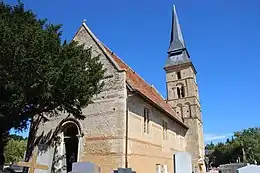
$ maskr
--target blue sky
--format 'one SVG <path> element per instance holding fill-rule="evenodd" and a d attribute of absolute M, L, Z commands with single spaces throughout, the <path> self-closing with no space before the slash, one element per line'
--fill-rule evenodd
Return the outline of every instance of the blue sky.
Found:
<path fill-rule="evenodd" d="M 237 0 L 174 0 L 131 0 L 127 1 L 117 0 L 79 0 L 75 1 L 47 0 L 42 1 L 28 0 L 22 0 L 26 8 L 30 8 L 41 18 L 46 18 L 52 23 L 59 24 L 63 24 L 63 38 L 69 40 L 71 39 L 81 24 L 82 20 L 86 18 L 87 24 L 96 35 L 100 39 L 127 63 L 149 83 L 154 85 L 165 97 L 166 93 L 165 73 L 163 67 L 166 60 L 170 37 L 171 17 L 172 4 L 176 5 L 177 11 L 186 45 L 198 73 L 197 78 L 199 86 L 200 95 L 204 124 L 205 141 L 207 142 L 211 140 L 216 141 L 222 140 L 231 135 L 235 131 L 245 128 L 252 127 L 260 125 L 260 116 L 258 108 L 260 107 L 260 94 L 259 90 L 260 82 L 260 69 L 258 66 L 260 62 L 258 50 L 260 50 L 260 19 L 260 0 L 254 0 L 247 1 Z M 14 4 L 16 0 L 4 0 L 8 3 Z"/>

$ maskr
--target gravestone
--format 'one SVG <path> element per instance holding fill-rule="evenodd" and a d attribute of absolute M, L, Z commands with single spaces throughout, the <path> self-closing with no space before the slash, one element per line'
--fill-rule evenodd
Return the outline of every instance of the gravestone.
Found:
<path fill-rule="evenodd" d="M 237 169 L 237 171 L 235 172 L 240 173 L 260 173 L 260 166 L 254 165 L 250 165 Z"/>
<path fill-rule="evenodd" d="M 137 173 L 134 171 L 130 168 L 118 168 L 118 170 L 114 170 L 114 173 Z"/>
<path fill-rule="evenodd" d="M 243 167 L 247 165 L 246 163 L 230 163 L 232 164 L 228 164 L 220 165 L 219 168 L 219 173 L 237 173 L 236 170 Z"/>
<path fill-rule="evenodd" d="M 72 165 L 72 173 L 100 173 L 101 171 L 99 166 L 93 163 L 89 162 L 74 162 Z"/>
<path fill-rule="evenodd" d="M 39 145 L 35 147 L 32 153 L 32 155 L 29 161 L 30 162 L 18 162 L 18 165 L 24 167 L 29 168 L 29 173 L 50 173 L 51 171 L 52 162 L 54 153 L 54 150 L 49 149 L 48 145 Z"/>
<path fill-rule="evenodd" d="M 0 173 L 16 173 L 14 169 L 12 169 L 9 167 L 5 167 L 2 172 L 1 170 Z"/>
<path fill-rule="evenodd" d="M 192 160 L 191 155 L 187 152 L 178 152 L 174 154 L 174 172 L 177 173 L 192 173 Z"/>
<path fill-rule="evenodd" d="M 3 171 L 0 170 L 0 173 L 16 173 L 14 170 L 9 167 L 7 167 L 3 169 Z"/>
<path fill-rule="evenodd" d="M 11 164 L 13 165 L 7 166 L 5 167 L 3 171 L 5 173 L 22 173 L 23 171 L 23 167 L 16 164 Z"/>
<path fill-rule="evenodd" d="M 167 165 L 156 164 L 156 173 L 168 173 L 168 169 Z"/>
<path fill-rule="evenodd" d="M 161 166 L 160 164 L 156 164 L 156 173 L 162 173 Z"/>
<path fill-rule="evenodd" d="M 48 170 L 36 169 L 34 173 L 50 173 L 52 169 L 52 165 L 54 154 L 54 147 L 44 144 L 40 144 L 39 146 L 38 144 L 38 150 L 37 163 L 40 164 L 46 165 L 50 168 Z"/>
<path fill-rule="evenodd" d="M 23 172 L 23 167 L 20 166 L 16 164 L 12 164 L 9 168 L 13 170 L 13 171 L 17 173 L 20 172 L 20 173 Z"/>
<path fill-rule="evenodd" d="M 167 165 L 162 165 L 162 172 L 164 173 L 168 173 L 168 169 Z"/>

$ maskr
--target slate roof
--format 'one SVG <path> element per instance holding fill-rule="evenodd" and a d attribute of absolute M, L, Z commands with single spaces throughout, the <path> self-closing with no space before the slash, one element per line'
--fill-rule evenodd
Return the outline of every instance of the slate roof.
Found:
<path fill-rule="evenodd" d="M 178 116 L 177 115 L 170 106 L 170 105 L 166 103 L 166 102 L 156 89 L 152 86 L 150 85 L 143 79 L 125 63 L 115 54 L 106 46 L 103 44 L 106 49 L 112 57 L 113 59 L 121 68 L 126 70 L 126 79 L 131 88 L 138 92 L 141 96 L 145 97 L 151 102 L 164 112 L 171 116 L 173 118 L 184 127 L 187 128 L 187 126 L 183 123 L 182 119 Z"/>
<path fill-rule="evenodd" d="M 171 35 L 170 46 L 168 50 L 168 52 L 172 52 L 176 51 L 187 48 L 185 46 L 184 40 L 182 34 L 181 28 L 179 22 L 178 16 L 177 14 L 175 5 L 173 6 L 172 15 L 172 22 Z"/>
<path fill-rule="evenodd" d="M 172 21 L 171 36 L 170 45 L 168 51 L 168 57 L 165 66 L 165 68 L 168 67 L 182 64 L 191 62 L 188 52 L 186 48 L 182 34 L 181 28 L 179 22 L 175 6 L 173 6 L 172 17 Z"/>

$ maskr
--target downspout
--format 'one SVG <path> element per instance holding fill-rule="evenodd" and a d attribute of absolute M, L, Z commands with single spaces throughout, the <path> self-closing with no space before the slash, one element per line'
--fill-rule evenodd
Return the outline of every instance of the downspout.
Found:
<path fill-rule="evenodd" d="M 135 93 L 135 92 L 131 86 L 126 82 L 127 85 L 126 85 L 130 92 L 129 94 L 127 90 L 126 97 L 126 114 L 125 129 L 126 130 L 125 133 L 125 168 L 128 168 L 128 144 L 129 128 L 129 109 L 128 105 L 129 97 L 133 96 Z"/>
<path fill-rule="evenodd" d="M 127 95 L 126 102 L 126 128 L 125 126 L 126 130 L 126 134 L 125 145 L 125 168 L 128 168 L 128 97 Z"/>

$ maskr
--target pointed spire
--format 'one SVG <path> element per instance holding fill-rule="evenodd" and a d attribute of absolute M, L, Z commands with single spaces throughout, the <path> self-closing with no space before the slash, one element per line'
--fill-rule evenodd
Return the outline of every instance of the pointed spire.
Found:
<path fill-rule="evenodd" d="M 182 33 L 179 22 L 177 14 L 175 5 L 173 5 L 172 16 L 172 25 L 170 45 L 168 52 L 172 52 L 177 51 L 181 49 L 184 49 L 185 47 L 184 39 L 183 38 Z"/>
<path fill-rule="evenodd" d="M 178 18 L 175 5 L 173 5 L 172 18 L 172 27 L 171 32 L 170 45 L 168 51 L 168 56 L 165 67 L 182 64 L 184 63 L 191 62 L 189 58 L 189 55 L 185 46 L 184 40 L 182 34 Z"/>

